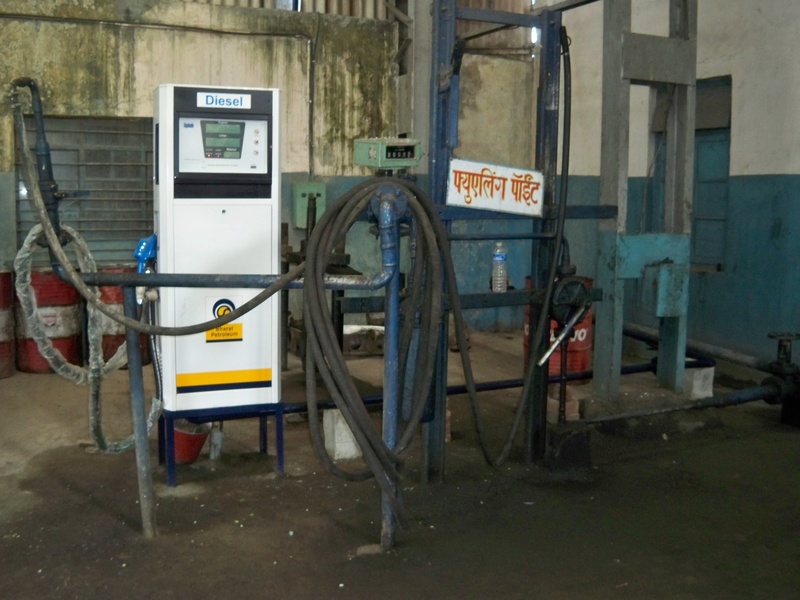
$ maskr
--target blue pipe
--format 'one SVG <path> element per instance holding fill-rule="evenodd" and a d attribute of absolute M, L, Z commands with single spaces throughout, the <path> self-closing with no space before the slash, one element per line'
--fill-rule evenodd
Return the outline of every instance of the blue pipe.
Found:
<path fill-rule="evenodd" d="M 131 328 L 126 328 L 126 338 L 128 358 L 128 371 L 133 429 L 135 441 L 135 449 L 140 506 L 144 537 L 149 538 L 156 536 L 156 509 L 150 462 L 147 426 L 144 406 L 145 400 L 139 333 Z M 134 287 L 124 287 L 123 292 L 123 306 L 124 314 L 131 318 L 137 318 L 138 307 L 136 299 L 136 292 Z"/>
<path fill-rule="evenodd" d="M 231 275 L 209 274 L 175 274 L 155 273 L 149 274 L 127 273 L 82 273 L 81 278 L 86 285 L 99 286 L 132 286 L 207 288 L 266 288 L 275 283 L 282 276 L 278 275 Z M 359 275 L 325 275 L 324 281 L 326 289 L 341 290 L 365 290 L 374 291 L 384 286 L 396 271 L 398 266 L 396 258 L 393 264 L 384 263 L 381 271 L 373 276 Z M 305 279 L 299 278 L 289 283 L 286 287 L 293 289 L 303 289 Z M 58 264 L 54 269 L 60 278 L 69 281 L 66 271 Z"/>
<path fill-rule="evenodd" d="M 547 240 L 555 238 L 554 232 L 526 232 L 514 233 L 492 232 L 477 232 L 475 233 L 449 233 L 448 238 L 451 241 L 499 240 L 519 240 L 542 239 Z"/>
<path fill-rule="evenodd" d="M 740 390 L 690 403 L 634 412 L 599 417 L 591 419 L 581 420 L 585 424 L 597 424 L 619 420 L 652 416 L 687 410 L 695 410 L 709 408 L 718 408 L 747 403 L 760 400 L 770 401 L 780 397 L 780 391 L 776 385 L 764 385 Z"/>
<path fill-rule="evenodd" d="M 398 226 L 396 218 L 396 208 L 394 198 L 383 197 L 380 202 L 379 229 L 384 268 L 383 272 L 388 273 L 388 284 L 385 288 L 384 364 L 383 409 L 383 434 L 384 442 L 389 450 L 394 450 L 397 444 L 399 400 L 399 372 L 400 296 L 400 279 L 397 275 L 398 254 Z M 383 491 L 382 496 L 382 515 L 381 546 L 385 549 L 391 549 L 394 543 L 395 519 L 387 492 Z"/>
<path fill-rule="evenodd" d="M 475 388 L 477 392 L 491 391 L 521 387 L 524 383 L 523 378 L 476 383 Z M 635 365 L 626 365 L 622 367 L 621 374 L 626 375 L 650 372 L 655 373 L 656 369 L 655 360 Z M 698 356 L 697 360 L 687 361 L 685 366 L 687 369 L 712 367 L 716 364 L 713 358 Z M 567 373 L 567 381 L 578 381 L 593 378 L 593 370 Z M 284 414 L 307 412 L 307 406 L 304 402 L 294 404 L 284 404 Z M 371 394 L 363 397 L 363 403 L 367 406 L 373 406 L 383 404 L 383 394 Z M 458 395 L 467 393 L 467 388 L 464 384 L 448 386 L 446 390 L 447 396 Z M 317 402 L 320 409 L 332 409 L 337 407 L 333 401 Z M 559 383 L 560 375 L 548 376 L 548 383 Z"/>

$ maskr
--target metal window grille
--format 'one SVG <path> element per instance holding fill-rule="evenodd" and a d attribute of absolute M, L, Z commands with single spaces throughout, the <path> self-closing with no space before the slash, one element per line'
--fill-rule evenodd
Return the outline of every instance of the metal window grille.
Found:
<path fill-rule="evenodd" d="M 98 264 L 104 265 L 133 263 L 133 252 L 139 239 L 153 232 L 152 147 L 152 119 L 70 118 L 45 117 L 45 128 L 52 158 L 54 178 L 60 190 L 71 194 L 60 203 L 60 221 L 78 230 L 87 242 Z M 19 247 L 29 231 L 38 221 L 27 199 L 28 193 L 18 167 L 18 189 L 17 234 Z M 26 120 L 27 146 L 33 153 L 36 132 L 32 117 Z M 40 266 L 47 264 L 47 253 L 40 253 L 33 264 Z"/>

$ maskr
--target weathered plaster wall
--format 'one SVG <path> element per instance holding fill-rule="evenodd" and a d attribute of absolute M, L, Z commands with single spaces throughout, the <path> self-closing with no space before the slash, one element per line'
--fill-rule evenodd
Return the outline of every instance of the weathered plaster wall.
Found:
<path fill-rule="evenodd" d="M 800 172 L 800 118 L 795 108 L 800 102 L 800 63 L 796 59 L 800 49 L 800 4 L 794 0 L 774 0 L 756 5 L 747 0 L 700 0 L 698 10 L 698 50 L 697 77 L 701 79 L 731 75 L 733 84 L 731 175 L 794 174 Z M 599 175 L 600 131 L 600 94 L 602 79 L 602 2 L 594 3 L 565 13 L 564 22 L 572 38 L 571 52 L 573 67 L 573 130 L 575 138 L 571 160 L 571 173 L 578 175 Z M 647 94 L 635 87 L 631 111 L 632 119 L 630 175 L 646 176 L 650 153 L 646 130 L 650 107 Z M 635 0 L 632 30 L 638 32 L 665 35 L 667 0 Z"/>
<path fill-rule="evenodd" d="M 151 116 L 153 88 L 162 82 L 279 87 L 284 93 L 284 168 L 288 171 L 308 171 L 309 110 L 313 111 L 315 141 L 321 148 L 313 169 L 321 175 L 352 174 L 351 142 L 354 137 L 391 133 L 394 115 L 394 82 L 391 56 L 394 50 L 394 28 L 387 23 L 264 10 L 231 8 L 172 1 L 150 2 L 140 11 L 112 10 L 116 3 L 43 1 L 35 3 L 7 0 L 0 9 L 7 52 L 0 55 L 0 70 L 9 81 L 15 76 L 33 76 L 40 81 L 48 115 Z"/>
<path fill-rule="evenodd" d="M 461 71 L 461 91 L 459 111 L 459 144 L 454 153 L 455 157 L 492 164 L 532 169 L 535 162 L 535 119 L 537 84 L 536 62 L 508 58 L 466 54 L 464 58 Z M 484 241 L 454 242 L 453 253 L 459 287 L 464 292 L 488 292 L 494 240 Z M 523 312 L 520 307 L 508 308 L 472 310 L 465 314 L 471 326 L 480 329 L 518 329 L 522 326 Z M 507 241 L 509 277 L 513 286 L 522 288 L 530 265 L 531 245 L 530 241 Z M 453 226 L 453 232 L 486 233 L 501 231 L 530 232 L 530 223 L 524 220 L 456 222 Z"/>
<path fill-rule="evenodd" d="M 93 0 L 5 0 L 0 7 L 0 22 L 5 50 L 0 56 L 0 73 L 7 86 L 16 76 L 34 77 L 40 84 L 46 116 L 151 117 L 153 89 L 160 83 L 184 83 L 265 87 L 282 89 L 282 170 L 287 173 L 321 176 L 350 176 L 367 174 L 352 165 L 352 139 L 393 133 L 395 110 L 395 69 L 391 59 L 396 47 L 396 28 L 386 22 L 180 2 L 176 0 L 112 2 Z M 13 239 L 13 181 L 14 139 L 10 106 L 0 103 L 0 214 L 3 218 L 0 263 L 10 264 L 6 240 Z"/>
<path fill-rule="evenodd" d="M 534 62 L 495 57 L 476 55 L 465 55 L 461 71 L 461 90 L 459 112 L 459 145 L 454 152 L 455 157 L 514 167 L 532 168 L 534 162 L 535 132 L 534 128 L 537 84 Z"/>

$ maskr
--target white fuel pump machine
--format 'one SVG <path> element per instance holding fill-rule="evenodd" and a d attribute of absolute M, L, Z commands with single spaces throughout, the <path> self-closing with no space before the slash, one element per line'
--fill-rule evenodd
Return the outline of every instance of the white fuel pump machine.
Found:
<path fill-rule="evenodd" d="M 154 140 L 155 152 L 154 195 L 155 227 L 158 238 L 158 270 L 162 273 L 208 274 L 275 274 L 280 272 L 279 92 L 273 89 L 231 88 L 166 84 L 155 90 Z M 161 338 L 164 411 L 194 415 L 243 412 L 259 405 L 280 402 L 279 298 L 277 294 L 236 321 L 204 333 L 186 336 Z M 260 290 L 248 289 L 186 288 L 161 288 L 158 316 L 161 325 L 178 326 L 202 322 L 226 313 L 243 304 Z"/>

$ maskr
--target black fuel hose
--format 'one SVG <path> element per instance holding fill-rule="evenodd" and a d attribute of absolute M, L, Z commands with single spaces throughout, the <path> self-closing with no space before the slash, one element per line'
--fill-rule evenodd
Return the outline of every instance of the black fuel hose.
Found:
<path fill-rule="evenodd" d="M 569 52 L 569 40 L 565 27 L 560 27 L 560 43 L 564 60 L 564 112 L 561 181 L 555 237 L 542 307 L 533 336 L 528 366 L 523 382 L 523 386 L 510 431 L 502 450 L 496 458 L 489 453 L 484 423 L 479 408 L 475 383 L 470 362 L 461 306 L 457 294 L 450 293 L 458 346 L 474 423 L 480 446 L 485 459 L 491 465 L 498 466 L 507 460 L 525 414 L 526 400 L 531 393 L 534 374 L 540 354 L 546 328 L 549 324 L 549 314 L 564 236 L 564 227 L 566 218 L 571 128 L 571 64 Z M 456 290 L 455 274 L 452 268 L 452 258 L 449 254 L 449 248 L 444 247 L 444 260 L 449 290 Z"/>
<path fill-rule="evenodd" d="M 304 319 L 307 337 L 306 390 L 312 444 L 321 461 L 328 471 L 345 479 L 360 480 L 373 475 L 390 502 L 394 513 L 401 525 L 407 522 L 398 490 L 400 455 L 409 446 L 425 408 L 434 370 L 442 312 L 441 253 L 447 237 L 437 236 L 431 217 L 438 220 L 425 194 L 407 181 L 391 178 L 377 178 L 361 184 L 343 196 L 326 210 L 308 240 L 306 265 Z M 400 385 L 413 371 L 413 387 L 410 414 L 395 448 L 389 448 L 376 428 L 351 375 L 341 351 L 332 322 L 324 278 L 332 252 L 374 198 L 383 199 L 388 195 L 390 199 L 402 197 L 406 202 L 414 224 L 412 229 L 416 251 L 413 272 L 409 278 L 407 296 L 400 309 L 404 315 L 400 338 L 400 369 L 397 381 Z M 340 469 L 326 452 L 320 428 L 316 388 L 315 369 L 319 371 L 331 397 L 356 438 L 368 470 L 355 472 Z M 419 312 L 419 345 L 415 353 L 409 351 L 417 314 Z M 407 362 L 412 353 L 416 358 L 412 365 Z"/>

